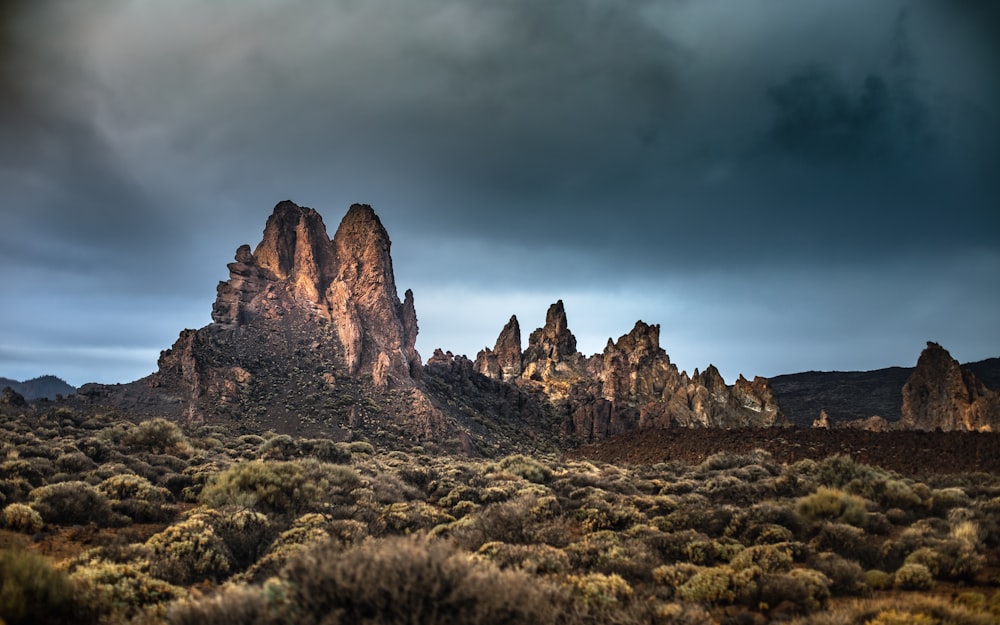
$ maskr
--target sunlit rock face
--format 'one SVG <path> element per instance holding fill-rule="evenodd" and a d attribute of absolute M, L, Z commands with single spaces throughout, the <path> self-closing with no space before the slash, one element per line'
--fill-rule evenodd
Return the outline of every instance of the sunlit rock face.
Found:
<path fill-rule="evenodd" d="M 971 371 L 961 369 L 958 362 L 939 344 L 929 341 L 918 359 L 917 365 L 902 391 L 902 415 L 900 426 L 906 429 L 954 431 L 996 431 L 1000 425 L 1000 395 L 984 386 Z"/>
<path fill-rule="evenodd" d="M 629 333 L 608 342 L 602 353 L 587 357 L 577 351 L 575 338 L 570 330 L 563 302 L 558 300 L 548 309 L 545 325 L 531 333 L 527 348 L 516 357 L 520 335 L 514 316 L 501 332 L 493 349 L 484 349 L 476 358 L 475 369 L 483 375 L 517 384 L 542 396 L 555 405 L 562 416 L 564 435 L 590 441 L 643 427 L 768 427 L 787 424 L 765 378 L 749 381 L 742 377 L 731 387 L 726 385 L 716 368 L 710 365 L 702 374 L 697 372 L 691 377 L 677 369 L 659 343 L 661 327 L 638 321 Z"/>
<path fill-rule="evenodd" d="M 238 328 L 261 318 L 276 319 L 293 314 L 312 321 L 329 321 L 335 328 L 348 374 L 373 373 L 380 384 L 388 381 L 405 382 L 421 363 L 415 348 L 417 324 L 412 292 L 408 290 L 402 303 L 397 294 L 390 253 L 391 241 L 371 206 L 354 204 L 344 217 L 333 239 L 329 238 L 321 216 L 314 210 L 286 201 L 277 205 L 266 224 L 262 241 L 252 253 L 243 245 L 237 250 L 235 262 L 229 264 L 230 281 L 220 283 L 212 317 L 215 325 L 225 329 Z"/>
<path fill-rule="evenodd" d="M 318 212 L 286 200 L 274 206 L 257 248 L 241 245 L 229 267 L 229 279 L 219 284 L 210 324 L 198 330 L 184 330 L 172 347 L 161 354 L 157 372 L 132 384 L 113 386 L 87 385 L 80 395 L 89 401 L 127 408 L 134 415 L 172 415 L 191 422 L 223 423 L 251 433 L 264 430 L 345 438 L 361 435 L 373 440 L 437 445 L 446 449 L 476 454 L 590 441 L 639 428 L 668 427 L 766 427 L 785 423 L 766 380 L 741 378 L 730 388 L 712 365 L 690 377 L 676 368 L 660 345 L 660 326 L 637 322 L 631 331 L 608 344 L 602 353 L 587 357 L 579 352 L 562 300 L 550 305 L 544 326 L 531 332 L 524 348 L 518 318 L 511 316 L 491 349 L 485 349 L 472 361 L 438 349 L 425 367 L 415 349 L 418 327 L 413 293 L 407 289 L 401 302 L 397 292 L 387 232 L 372 207 L 355 203 L 347 212 L 331 239 Z"/>

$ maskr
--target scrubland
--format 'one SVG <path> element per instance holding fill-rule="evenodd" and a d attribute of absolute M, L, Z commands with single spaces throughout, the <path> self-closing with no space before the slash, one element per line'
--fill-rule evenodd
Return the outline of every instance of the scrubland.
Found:
<path fill-rule="evenodd" d="M 269 624 L 522 623 L 797 623 L 803 625 L 987 624 L 1000 621 L 1000 474 L 982 473 L 943 474 L 919 481 L 838 455 L 779 465 L 768 452 L 718 453 L 695 465 L 673 463 L 622 467 L 592 460 L 518 455 L 490 459 L 429 455 L 417 444 L 406 450 L 378 450 L 366 441 L 338 442 L 273 434 L 235 436 L 213 426 L 186 430 L 162 418 L 139 423 L 56 408 L 40 412 L 7 412 L 0 415 L 0 616 L 5 623 Z"/>

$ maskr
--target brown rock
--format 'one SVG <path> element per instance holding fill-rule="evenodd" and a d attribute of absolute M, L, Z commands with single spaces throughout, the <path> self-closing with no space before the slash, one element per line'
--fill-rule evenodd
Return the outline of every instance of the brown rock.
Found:
<path fill-rule="evenodd" d="M 522 362 L 521 339 L 519 324 L 516 316 L 512 316 L 500 333 L 493 349 L 486 348 L 478 353 L 475 363 L 475 367 L 478 372 L 488 377 L 499 380 L 516 380 L 522 374 Z"/>
<path fill-rule="evenodd" d="M 1000 396 L 980 383 L 972 372 L 960 369 L 958 362 L 939 344 L 929 341 L 918 359 L 917 366 L 902 390 L 902 416 L 900 424 L 904 429 L 957 431 L 996 431 L 1000 425 Z"/>

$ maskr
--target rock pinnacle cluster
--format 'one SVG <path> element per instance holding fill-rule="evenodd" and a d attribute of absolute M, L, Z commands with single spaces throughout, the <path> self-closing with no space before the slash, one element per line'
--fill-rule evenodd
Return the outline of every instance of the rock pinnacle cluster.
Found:
<path fill-rule="evenodd" d="M 482 350 L 474 360 L 437 349 L 425 365 L 415 348 L 418 326 L 413 292 L 398 296 L 391 256 L 391 240 L 373 208 L 363 204 L 351 205 L 331 239 L 318 212 L 286 200 L 275 206 L 256 248 L 240 245 L 228 266 L 229 278 L 219 284 L 208 326 L 183 330 L 172 347 L 161 353 L 156 373 L 125 385 L 86 385 L 78 391 L 79 401 L 119 409 L 136 418 L 166 416 L 193 423 L 210 423 L 249 433 L 271 430 L 290 434 L 323 436 L 344 440 L 360 437 L 376 443 L 429 445 L 440 449 L 487 455 L 515 449 L 555 449 L 644 428 L 767 428 L 789 424 L 767 379 L 741 377 L 728 386 L 713 365 L 689 375 L 678 369 L 660 345 L 661 328 L 638 320 L 631 330 L 589 357 L 579 352 L 562 300 L 550 305 L 544 326 L 531 331 L 524 346 L 519 320 L 513 315 L 490 348 Z M 903 426 L 918 429 L 989 429 L 996 419 L 997 396 L 955 364 L 941 347 L 930 343 L 904 392 Z"/>

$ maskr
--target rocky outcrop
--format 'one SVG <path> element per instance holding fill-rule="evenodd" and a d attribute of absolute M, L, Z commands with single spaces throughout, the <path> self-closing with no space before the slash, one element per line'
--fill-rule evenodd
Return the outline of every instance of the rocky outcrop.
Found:
<path fill-rule="evenodd" d="M 516 316 L 512 316 L 498 337 L 493 349 L 486 348 L 478 353 L 475 363 L 475 367 L 477 371 L 488 377 L 501 380 L 514 380 L 520 377 L 522 370 L 522 361 L 521 338 L 519 323 Z"/>
<path fill-rule="evenodd" d="M 285 201 L 275 206 L 256 249 L 240 245 L 229 268 L 229 279 L 219 284 L 209 326 L 182 332 L 173 346 L 161 354 L 157 372 L 135 383 L 114 386 L 88 385 L 80 391 L 81 401 L 116 405 L 139 417 L 171 414 L 190 422 L 224 424 L 249 432 L 265 430 L 347 439 L 359 432 L 371 440 L 415 443 L 471 453 L 497 453 L 501 450 L 549 447 L 561 435 L 572 441 L 594 441 L 641 427 L 767 427 L 785 422 L 766 380 L 740 378 L 729 387 L 713 365 L 691 376 L 679 371 L 660 346 L 660 326 L 637 322 L 629 333 L 608 342 L 603 352 L 589 357 L 579 353 L 562 300 L 549 307 L 544 325 L 531 333 L 523 351 L 519 321 L 512 315 L 491 349 L 484 349 L 474 361 L 438 349 L 424 367 L 414 345 L 419 331 L 413 293 L 397 294 L 388 234 L 371 206 L 356 204 L 349 209 L 331 240 L 319 212 Z"/>
<path fill-rule="evenodd" d="M 278 204 L 266 224 L 262 241 L 252 253 L 246 244 L 237 249 L 235 262 L 229 264 L 230 280 L 220 283 L 212 315 L 214 329 L 236 329 L 261 319 L 275 319 L 290 316 L 333 323 L 348 374 L 372 373 L 379 384 L 406 383 L 420 366 L 420 358 L 415 349 L 418 328 L 412 292 L 407 290 L 404 302 L 400 302 L 396 290 L 390 253 L 391 242 L 375 211 L 368 205 L 354 204 L 343 219 L 333 239 L 329 238 L 321 216 L 314 210 L 286 201 Z"/>
<path fill-rule="evenodd" d="M 917 365 L 902 391 L 902 416 L 900 424 L 904 429 L 956 431 L 995 431 L 1000 428 L 1000 395 L 984 386 L 971 371 L 962 369 L 957 361 L 939 344 L 929 341 L 920 356 Z"/>
<path fill-rule="evenodd" d="M 474 365 L 477 371 L 491 378 L 511 382 L 553 404 L 562 416 L 564 434 L 585 441 L 594 441 L 639 428 L 680 426 L 687 427 L 767 427 L 787 424 L 766 380 L 759 377 L 750 382 L 742 377 L 731 387 L 727 386 L 716 368 L 712 366 L 690 378 L 673 364 L 659 343 L 661 327 L 638 321 L 630 332 L 607 344 L 602 353 L 587 357 L 577 351 L 575 337 L 569 329 L 563 301 L 558 301 L 548 309 L 545 325 L 531 333 L 528 346 L 520 356 L 520 375 L 515 367 L 501 368 L 499 355 L 502 350 L 506 363 L 517 363 L 511 347 L 520 342 L 512 340 L 514 317 L 503 330 L 494 349 L 481 351 Z"/>

